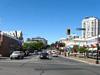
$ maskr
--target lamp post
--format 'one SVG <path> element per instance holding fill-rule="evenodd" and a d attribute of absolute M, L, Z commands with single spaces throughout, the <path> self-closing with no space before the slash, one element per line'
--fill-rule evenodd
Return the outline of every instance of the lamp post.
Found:
<path fill-rule="evenodd" d="M 99 64 L 98 53 L 99 48 L 99 44 L 97 42 L 97 52 L 96 50 L 97 54 L 96 57 L 97 55 L 96 60 L 96 64 Z"/>
<path fill-rule="evenodd" d="M 87 29 L 83 28 L 77 28 L 78 31 L 85 31 Z M 86 40 L 85 39 L 85 41 L 86 41 Z"/>
<path fill-rule="evenodd" d="M 96 53 L 97 51 L 96 58 L 96 64 L 99 64 L 98 53 L 99 55 L 99 27 L 98 25 L 98 30 L 97 41 L 97 49 Z"/>
<path fill-rule="evenodd" d="M 97 49 L 96 53 L 97 51 L 96 60 L 96 64 L 99 64 L 99 57 L 98 59 L 99 55 L 98 56 L 99 52 L 99 28 L 98 26 L 98 30 L 97 39 Z M 84 28 L 77 28 L 77 30 L 87 30 Z"/>
<path fill-rule="evenodd" d="M 85 28 L 77 28 L 78 31 L 85 31 L 87 29 Z M 87 43 L 86 38 L 84 36 L 85 46 Z M 83 45 L 83 47 L 84 47 L 84 46 Z"/>

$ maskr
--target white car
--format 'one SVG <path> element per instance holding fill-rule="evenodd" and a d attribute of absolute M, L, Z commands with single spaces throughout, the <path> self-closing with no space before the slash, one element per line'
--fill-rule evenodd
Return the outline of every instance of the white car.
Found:
<path fill-rule="evenodd" d="M 58 54 L 56 53 L 52 53 L 53 58 L 54 57 L 58 57 Z"/>
<path fill-rule="evenodd" d="M 22 51 L 15 51 L 10 55 L 10 59 L 23 59 L 24 57 L 24 52 Z"/>
<path fill-rule="evenodd" d="M 51 51 L 53 57 L 58 57 L 58 51 L 54 50 Z"/>

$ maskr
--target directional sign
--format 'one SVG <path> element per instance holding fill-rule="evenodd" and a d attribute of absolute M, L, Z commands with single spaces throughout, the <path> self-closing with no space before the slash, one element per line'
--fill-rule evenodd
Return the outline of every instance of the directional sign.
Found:
<path fill-rule="evenodd" d="M 87 30 L 84 28 L 77 28 L 77 30 Z"/>

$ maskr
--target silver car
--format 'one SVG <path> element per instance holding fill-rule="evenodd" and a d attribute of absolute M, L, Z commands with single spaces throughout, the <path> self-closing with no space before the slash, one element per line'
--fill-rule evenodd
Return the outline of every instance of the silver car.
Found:
<path fill-rule="evenodd" d="M 23 59 L 24 57 L 24 52 L 22 51 L 15 51 L 10 55 L 10 59 Z"/>

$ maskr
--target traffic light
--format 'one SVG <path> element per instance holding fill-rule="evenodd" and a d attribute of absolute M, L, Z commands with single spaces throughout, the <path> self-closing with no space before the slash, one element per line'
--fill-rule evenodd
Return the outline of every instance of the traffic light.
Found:
<path fill-rule="evenodd" d="M 70 35 L 70 31 L 71 33 L 70 29 L 67 29 L 67 35 Z"/>

